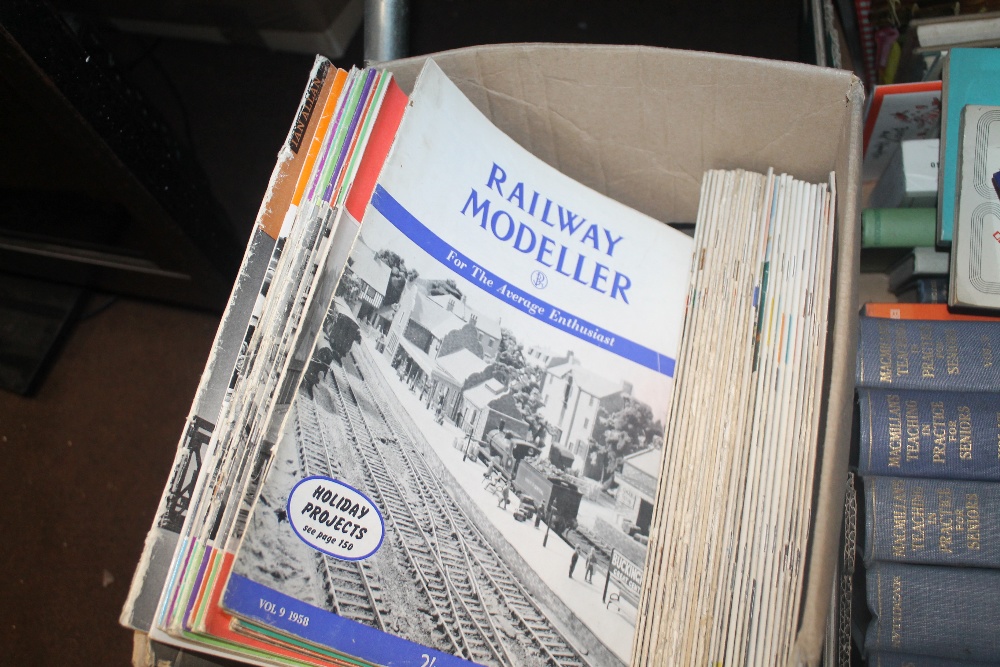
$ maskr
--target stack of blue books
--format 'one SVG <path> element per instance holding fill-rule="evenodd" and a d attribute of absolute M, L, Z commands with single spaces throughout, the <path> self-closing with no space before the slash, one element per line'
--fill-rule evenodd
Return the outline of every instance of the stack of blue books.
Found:
<path fill-rule="evenodd" d="M 860 425 L 857 469 L 860 481 L 859 502 L 864 585 L 871 618 L 863 634 L 863 650 L 870 665 L 929 666 L 1000 664 L 1000 320 L 899 320 L 861 317 L 857 365 L 857 391 Z"/>

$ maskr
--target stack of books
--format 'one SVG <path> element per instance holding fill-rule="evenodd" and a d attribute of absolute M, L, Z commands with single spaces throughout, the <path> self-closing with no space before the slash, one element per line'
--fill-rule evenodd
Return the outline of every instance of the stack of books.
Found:
<path fill-rule="evenodd" d="M 1000 46 L 1000 5 L 992 0 L 957 0 L 953 2 L 926 3 L 915 0 L 854 0 L 852 7 L 842 2 L 840 9 L 845 19 L 842 23 L 849 51 L 864 54 L 856 66 L 868 85 L 939 79 L 945 57 L 956 48 Z"/>
<path fill-rule="evenodd" d="M 963 318 L 948 313 L 943 306 L 871 305 L 861 320 L 857 374 L 857 392 L 860 422 L 858 461 L 861 546 L 863 564 L 860 595 L 866 593 L 871 617 L 861 641 L 869 665 L 973 665 L 1000 662 L 1000 604 L 997 599 L 1000 583 L 1000 373 L 996 355 L 1000 349 L 1000 320 L 992 318 Z"/>
<path fill-rule="evenodd" d="M 878 85 L 867 105 L 863 151 L 863 175 L 868 191 L 866 207 L 862 215 L 862 271 L 888 275 L 888 289 L 901 301 L 931 303 L 947 301 L 948 251 L 936 249 L 937 234 L 938 163 L 941 105 L 941 81 Z"/>
<path fill-rule="evenodd" d="M 1000 74 L 1000 50 L 993 48 L 952 48 L 943 59 L 942 80 L 877 86 L 867 111 L 864 153 L 864 175 L 870 194 L 863 220 L 863 247 L 870 273 L 886 272 L 889 289 L 901 302 L 946 303 L 960 310 L 1000 310 L 1000 154 L 997 131 L 1000 126 L 1000 96 L 996 92 Z"/>

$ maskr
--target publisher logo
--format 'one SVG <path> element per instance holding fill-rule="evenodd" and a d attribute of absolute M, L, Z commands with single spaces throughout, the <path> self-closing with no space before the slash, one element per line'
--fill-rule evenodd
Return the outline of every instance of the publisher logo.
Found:
<path fill-rule="evenodd" d="M 298 537 L 308 545 L 333 557 L 345 560 L 363 560 L 374 554 L 382 543 L 385 532 L 384 520 L 376 506 L 365 494 L 346 484 L 332 478 L 317 476 L 304 479 L 297 483 L 290 493 L 287 508 L 289 521 Z"/>
<path fill-rule="evenodd" d="M 534 270 L 531 275 L 531 283 L 534 287 L 539 289 L 543 289 L 547 286 L 548 282 L 548 278 L 542 271 L 538 270 Z"/>

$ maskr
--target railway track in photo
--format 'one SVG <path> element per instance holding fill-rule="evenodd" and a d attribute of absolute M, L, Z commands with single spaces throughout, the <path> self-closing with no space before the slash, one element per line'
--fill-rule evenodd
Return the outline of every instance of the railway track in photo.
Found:
<path fill-rule="evenodd" d="M 412 447 L 401 447 L 397 450 L 409 473 L 407 478 L 415 484 L 426 507 L 430 508 L 432 519 L 442 525 L 438 532 L 452 536 L 459 541 L 471 569 L 479 575 L 480 589 L 485 588 L 508 608 L 518 621 L 529 642 L 538 648 L 548 664 L 563 666 L 581 666 L 585 663 L 564 637 L 555 630 L 501 558 L 443 485 L 439 476 L 434 473 Z M 392 413 L 379 407 L 383 403 L 375 402 L 375 406 L 383 420 L 392 425 L 394 432 L 405 432 Z M 457 573 L 460 581 L 470 575 L 470 569 Z M 468 585 L 470 589 L 477 585 L 474 577 Z M 376 372 L 369 367 L 368 372 Z"/>
<path fill-rule="evenodd" d="M 362 349 L 348 358 L 352 371 L 334 363 L 331 374 L 336 406 L 371 482 L 371 489 L 400 539 L 400 543 L 428 599 L 439 628 L 438 647 L 483 664 L 536 664 L 557 667 L 586 667 L 587 662 L 547 618 L 533 598 L 427 464 L 414 444 L 404 435 L 410 433 L 388 406 L 388 398 L 374 394 L 371 385 L 363 382 L 360 375 L 378 373 Z"/>
<path fill-rule="evenodd" d="M 468 568 L 457 576 L 468 577 L 473 569 L 479 574 L 480 579 L 505 606 L 514 613 L 529 640 L 540 649 L 550 665 L 582 666 L 583 662 L 567 642 L 540 613 L 529 595 L 507 569 L 497 553 L 491 548 L 475 526 L 446 491 L 438 478 L 434 475 L 419 456 L 401 449 L 400 453 L 414 475 L 410 478 L 416 482 L 431 511 L 442 508 L 444 512 L 432 514 L 436 522 L 443 524 L 441 532 L 458 537 L 458 545 L 464 552 Z M 476 586 L 476 580 L 472 578 L 469 587 Z"/>
<path fill-rule="evenodd" d="M 371 565 L 365 561 L 348 561 L 337 559 L 317 551 L 319 572 L 323 580 L 328 608 L 339 616 L 381 629 L 385 629 L 385 601 L 381 587 L 371 572 Z M 298 449 L 300 469 L 306 477 L 317 475 L 335 478 L 342 477 L 340 467 L 330 456 L 329 448 L 323 443 L 329 441 L 316 414 L 315 403 L 300 396 L 295 405 L 295 421 L 296 439 L 300 444 Z"/>

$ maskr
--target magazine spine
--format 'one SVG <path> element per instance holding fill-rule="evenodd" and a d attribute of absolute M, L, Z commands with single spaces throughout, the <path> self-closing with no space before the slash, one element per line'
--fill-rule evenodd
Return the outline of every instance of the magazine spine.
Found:
<path fill-rule="evenodd" d="M 274 195 L 278 186 L 298 163 L 294 159 L 291 144 L 297 125 L 304 121 L 314 132 L 318 114 L 303 112 L 314 103 L 317 84 L 321 90 L 330 68 L 329 60 L 317 56 L 293 125 L 280 152 L 238 273 L 224 311 L 171 466 L 170 480 L 175 477 L 188 458 L 186 443 L 188 431 L 195 423 L 214 424 L 221 408 L 225 390 L 217 391 L 212 388 L 221 383 L 226 384 L 237 362 L 240 344 L 249 321 L 250 310 L 243 301 L 254 302 L 264 275 L 254 270 L 254 258 L 263 253 L 269 254 L 277 232 L 272 234 L 265 220 L 280 206 Z M 160 499 L 153 524 L 148 533 L 119 620 L 123 626 L 148 633 L 153 620 L 153 610 L 149 600 L 158 599 L 167 573 L 150 568 L 155 560 L 163 560 L 160 550 L 173 550 L 177 531 L 163 527 L 162 519 L 168 508 L 171 486 L 168 480 Z M 280 225 L 283 210 L 275 216 Z"/>

